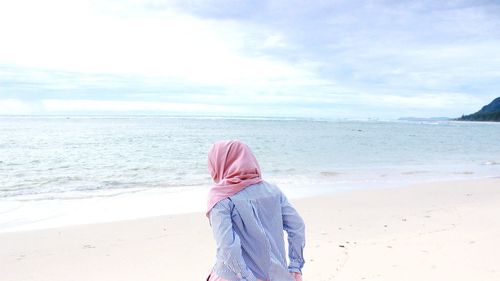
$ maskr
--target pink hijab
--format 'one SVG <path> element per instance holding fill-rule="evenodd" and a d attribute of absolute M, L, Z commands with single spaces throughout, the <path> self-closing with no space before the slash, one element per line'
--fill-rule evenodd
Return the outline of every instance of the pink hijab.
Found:
<path fill-rule="evenodd" d="M 215 143 L 210 150 L 208 156 L 208 168 L 215 185 L 209 190 L 206 214 L 208 218 L 211 209 L 220 201 L 237 193 L 248 186 L 262 181 L 260 169 L 255 157 L 247 145 L 237 140 L 231 140 L 227 141 L 220 141 Z"/>

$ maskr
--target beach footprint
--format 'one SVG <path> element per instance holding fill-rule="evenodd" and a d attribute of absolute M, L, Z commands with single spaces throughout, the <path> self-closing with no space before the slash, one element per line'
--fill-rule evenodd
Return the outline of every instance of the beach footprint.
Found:
<path fill-rule="evenodd" d="M 90 244 L 86 244 L 81 247 L 84 249 L 91 249 L 96 248 L 96 247 Z"/>

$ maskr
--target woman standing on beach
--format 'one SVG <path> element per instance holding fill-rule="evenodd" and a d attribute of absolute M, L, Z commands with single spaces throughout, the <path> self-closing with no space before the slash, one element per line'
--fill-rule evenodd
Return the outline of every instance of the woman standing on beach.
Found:
<path fill-rule="evenodd" d="M 302 281 L 301 270 L 304 264 L 303 251 L 305 244 L 305 229 L 304 222 L 285 196 L 277 187 L 262 180 L 258 163 L 248 146 L 236 140 L 218 142 L 213 145 L 208 156 L 208 167 L 215 184 L 211 189 L 208 196 L 207 216 L 210 221 L 217 247 L 216 263 L 207 281 L 265 280 L 276 281 Z M 290 262 L 287 264 L 283 231 L 287 231 L 289 248 L 288 254 Z"/>

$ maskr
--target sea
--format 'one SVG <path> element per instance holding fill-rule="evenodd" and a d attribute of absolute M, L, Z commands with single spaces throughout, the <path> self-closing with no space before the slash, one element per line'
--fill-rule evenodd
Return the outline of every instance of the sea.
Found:
<path fill-rule="evenodd" d="M 0 232 L 18 231 L 130 219 L 152 216 L 204 211 L 206 196 L 212 182 L 207 169 L 207 153 L 212 143 L 221 140 L 238 139 L 248 144 L 259 161 L 264 179 L 279 186 L 291 199 L 361 189 L 407 186 L 411 183 L 500 177 L 500 123 L 447 121 L 339 120 L 297 118 L 282 118 L 131 116 L 0 116 Z"/>

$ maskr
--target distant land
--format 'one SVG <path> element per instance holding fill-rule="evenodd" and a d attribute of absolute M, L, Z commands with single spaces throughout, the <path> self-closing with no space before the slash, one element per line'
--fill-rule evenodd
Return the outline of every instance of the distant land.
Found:
<path fill-rule="evenodd" d="M 496 98 L 492 102 L 487 105 L 482 107 L 482 109 L 475 113 L 468 115 L 464 115 L 463 116 L 455 120 L 464 121 L 493 121 L 500 122 L 500 97 Z"/>
<path fill-rule="evenodd" d="M 453 118 L 445 117 L 432 117 L 428 118 L 412 117 L 402 117 L 397 120 L 406 121 L 446 121 L 453 120 Z"/>

